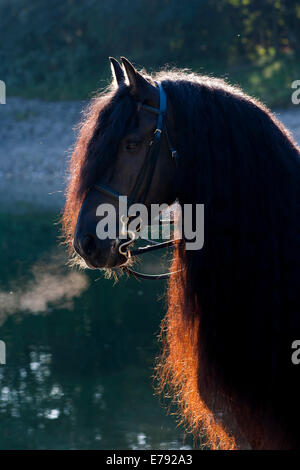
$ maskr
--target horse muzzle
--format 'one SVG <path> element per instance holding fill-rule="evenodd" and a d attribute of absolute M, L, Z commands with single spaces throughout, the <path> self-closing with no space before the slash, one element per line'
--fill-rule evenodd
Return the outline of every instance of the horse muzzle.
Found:
<path fill-rule="evenodd" d="M 131 239 L 121 240 L 118 239 L 114 240 L 107 239 L 103 240 L 98 239 L 97 237 L 89 233 L 82 236 L 75 236 L 73 242 L 74 251 L 84 260 L 88 267 L 92 269 L 113 268 L 120 267 L 126 264 L 130 256 L 127 246 L 131 243 Z"/>

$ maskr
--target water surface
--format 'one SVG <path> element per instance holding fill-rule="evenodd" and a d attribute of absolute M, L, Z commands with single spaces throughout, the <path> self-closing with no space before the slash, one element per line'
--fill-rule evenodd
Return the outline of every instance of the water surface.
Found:
<path fill-rule="evenodd" d="M 6 365 L 0 365 L 0 414 L 1 424 L 0 449 L 175 449 L 192 446 L 192 442 L 177 425 L 175 419 L 153 394 L 153 372 L 154 360 L 158 353 L 157 333 L 165 308 L 164 302 L 158 300 L 164 294 L 165 284 L 123 278 L 114 286 L 112 280 L 105 280 L 99 272 L 72 270 L 66 266 L 65 248 L 59 246 L 59 227 L 55 223 L 57 216 L 52 213 L 31 212 L 30 214 L 0 214 L 0 339 L 5 341 L 7 349 Z"/>

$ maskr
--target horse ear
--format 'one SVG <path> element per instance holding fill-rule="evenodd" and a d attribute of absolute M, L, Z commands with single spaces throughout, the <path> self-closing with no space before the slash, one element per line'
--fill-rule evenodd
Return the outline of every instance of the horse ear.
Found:
<path fill-rule="evenodd" d="M 133 94 L 141 99 L 147 97 L 152 98 L 156 93 L 155 87 L 144 78 L 135 68 L 130 62 L 129 60 L 124 57 L 121 57 L 122 63 L 125 70 L 126 75 Z"/>
<path fill-rule="evenodd" d="M 109 57 L 110 62 L 111 66 L 112 74 L 115 80 L 119 87 L 122 83 L 126 82 L 125 81 L 125 76 L 122 68 L 118 61 L 114 58 L 113 57 Z"/>

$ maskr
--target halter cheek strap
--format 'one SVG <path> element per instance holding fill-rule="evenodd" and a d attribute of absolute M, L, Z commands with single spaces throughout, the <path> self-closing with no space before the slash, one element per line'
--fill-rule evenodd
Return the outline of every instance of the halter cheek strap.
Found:
<path fill-rule="evenodd" d="M 162 136 L 165 135 L 171 156 L 175 163 L 176 167 L 179 159 L 178 153 L 174 148 L 172 144 L 168 133 L 166 116 L 167 108 L 167 97 L 165 92 L 161 83 L 156 83 L 159 89 L 160 101 L 159 109 L 145 104 L 141 107 L 150 112 L 158 115 L 157 124 L 144 161 L 128 199 L 130 205 L 136 202 L 145 203 L 150 189 L 157 162 L 162 140 Z M 130 251 L 128 246 L 135 241 L 135 235 L 133 236 L 128 232 L 131 240 L 127 241 L 120 245 L 119 250 L 121 254 L 129 258 L 133 255 L 141 255 L 148 252 L 169 247 L 174 247 L 178 244 L 179 240 L 172 240 L 160 243 L 149 240 L 150 246 L 143 247 Z M 152 275 L 140 273 L 124 265 L 123 269 L 136 277 L 154 280 L 169 278 L 174 272 Z M 118 200 L 122 194 L 111 188 L 101 183 L 96 183 L 91 187 L 111 198 Z M 141 194 L 139 193 L 144 182 L 144 188 Z M 126 246 L 126 254 L 121 250 Z"/>

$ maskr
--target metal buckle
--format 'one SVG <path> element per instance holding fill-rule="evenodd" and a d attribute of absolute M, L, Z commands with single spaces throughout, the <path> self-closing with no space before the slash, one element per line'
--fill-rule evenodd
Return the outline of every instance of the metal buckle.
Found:
<path fill-rule="evenodd" d="M 131 244 L 135 241 L 136 237 L 135 233 L 131 230 L 127 230 L 126 226 L 129 220 L 129 217 L 125 217 L 124 215 L 121 215 L 120 221 L 122 224 L 121 235 L 126 235 L 130 237 L 130 240 L 126 241 L 119 246 L 119 253 L 124 256 L 128 259 L 130 259 L 131 255 L 129 248 L 128 248 L 130 244 Z"/>

